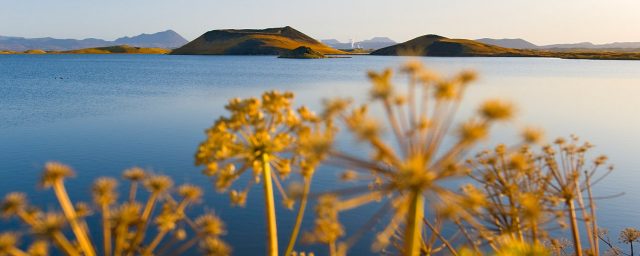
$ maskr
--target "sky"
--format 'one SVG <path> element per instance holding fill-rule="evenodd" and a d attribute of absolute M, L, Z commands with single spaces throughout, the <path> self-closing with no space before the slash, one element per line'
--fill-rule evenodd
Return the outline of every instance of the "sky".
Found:
<path fill-rule="evenodd" d="M 111 40 L 121 37 L 173 29 L 190 41 L 209 30 L 231 28 L 259 28 L 291 26 L 317 39 L 361 40 L 383 35 L 397 41 L 404 41 L 426 34 L 438 34 L 446 37 L 475 39 L 484 37 L 497 38 L 522 38 L 537 44 L 569 43 L 590 41 L 596 43 L 640 41 L 640 0 L 405 0 L 318 0 L 314 1 L 298 0 L 114 0 L 107 1 L 86 0 L 0 0 L 0 35 L 25 37 L 84 38 L 97 38 Z"/>

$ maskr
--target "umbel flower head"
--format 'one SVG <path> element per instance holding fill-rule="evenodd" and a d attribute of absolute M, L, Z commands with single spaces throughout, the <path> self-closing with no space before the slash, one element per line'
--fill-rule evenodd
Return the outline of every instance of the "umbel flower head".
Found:
<path fill-rule="evenodd" d="M 117 198 L 117 194 L 115 190 L 117 183 L 116 179 L 110 178 L 99 178 L 94 184 L 93 188 L 93 192 L 94 200 L 97 205 L 110 205 L 115 202 Z"/>
<path fill-rule="evenodd" d="M 226 191 L 238 177 L 251 169 L 254 183 L 260 182 L 265 155 L 270 165 L 276 168 L 281 177 L 287 176 L 291 159 L 290 153 L 295 139 L 290 131 L 300 124 L 300 117 L 291 109 L 292 93 L 282 93 L 273 91 L 264 93 L 261 99 L 254 98 L 244 99 L 231 99 L 226 108 L 231 114 L 227 117 L 220 117 L 206 133 L 208 138 L 200 145 L 196 154 L 196 164 L 205 166 L 204 173 L 216 179 L 215 185 L 217 190 Z"/>
<path fill-rule="evenodd" d="M 262 183 L 265 195 L 265 213 L 267 218 L 269 243 L 269 255 L 278 254 L 273 183 L 282 197 L 286 208 L 292 208 L 294 202 L 285 192 L 281 181 L 290 175 L 293 165 L 299 166 L 301 175 L 308 179 L 322 159 L 323 153 L 331 143 L 324 141 L 333 137 L 328 136 L 330 129 L 320 130 L 321 119 L 304 106 L 294 111 L 292 107 L 293 94 L 289 92 L 270 91 L 263 94 L 261 98 L 233 99 L 225 106 L 230 115 L 221 117 L 206 131 L 207 139 L 200 144 L 196 153 L 196 164 L 204 166 L 203 173 L 213 178 L 215 187 L 219 192 L 227 191 L 239 177 L 250 171 L 252 177 L 241 190 L 231 189 L 230 196 L 233 205 L 244 206 L 249 189 L 252 185 Z M 204 245 L 216 244 L 203 242 Z"/>
<path fill-rule="evenodd" d="M 629 228 L 629 227 L 622 230 L 619 235 L 619 241 L 623 243 L 628 244 L 635 242 L 638 242 L 640 239 L 640 230 L 638 230 L 634 228 Z"/>
<path fill-rule="evenodd" d="M 550 176 L 545 172 L 539 156 L 530 150 L 528 144 L 514 150 L 509 150 L 505 145 L 500 144 L 492 151 L 487 150 L 479 153 L 473 160 L 469 160 L 468 164 L 473 171 L 468 175 L 482 185 L 477 194 L 485 197 L 487 202 L 474 216 L 480 226 L 476 225 L 477 233 L 485 236 L 477 239 L 484 239 L 496 237 L 510 237 L 522 243 L 530 243 L 534 244 L 548 239 L 547 232 L 554 217 L 552 207 L 555 198 L 548 196 Z M 534 142 L 523 134 L 524 142 Z"/>
<path fill-rule="evenodd" d="M 55 183 L 63 181 L 66 177 L 72 177 L 74 174 L 73 170 L 69 166 L 56 162 L 47 162 L 44 168 L 44 172 L 42 176 L 41 185 L 46 188 L 53 186 Z"/>
<path fill-rule="evenodd" d="M 437 205 L 456 200 L 470 204 L 483 202 L 482 198 L 460 199 L 464 194 L 444 187 L 442 182 L 449 179 L 464 177 L 469 171 L 463 164 L 465 155 L 479 141 L 488 137 L 490 126 L 497 122 L 510 120 L 514 113 L 512 104 L 498 100 L 490 100 L 481 105 L 476 115 L 460 125 L 457 130 L 457 136 L 451 139 L 452 143 L 444 143 L 451 132 L 457 110 L 463 98 L 465 87 L 476 78 L 475 72 L 465 71 L 450 78 L 443 78 L 426 69 L 418 62 L 410 62 L 400 69 L 409 79 L 407 90 L 400 90 L 394 85 L 392 69 L 387 69 L 381 72 L 368 72 L 372 85 L 370 92 L 371 101 L 381 106 L 387 119 L 383 122 L 374 119 L 370 113 L 371 107 L 367 104 L 349 109 L 345 108 L 327 110 L 333 120 L 327 122 L 340 122 L 361 142 L 371 146 L 372 151 L 369 157 L 355 155 L 334 149 L 329 152 L 329 162 L 350 170 L 351 176 L 361 179 L 368 177 L 372 183 L 363 189 L 354 188 L 345 193 L 335 192 L 343 198 L 334 204 L 340 212 L 374 201 L 389 200 L 381 207 L 380 212 L 392 211 L 388 224 L 377 235 L 373 250 L 384 250 L 399 230 L 404 244 L 400 250 L 403 255 L 418 255 L 423 242 L 421 235 L 423 214 L 427 208 L 425 200 L 433 210 L 446 209 Z M 383 131 L 392 131 L 394 140 L 390 141 L 383 136 Z M 379 213 L 371 218 L 381 218 Z M 458 211 L 457 216 L 466 216 Z M 467 205 L 473 208 L 477 205 Z M 345 104 L 332 104 L 340 106 Z"/>

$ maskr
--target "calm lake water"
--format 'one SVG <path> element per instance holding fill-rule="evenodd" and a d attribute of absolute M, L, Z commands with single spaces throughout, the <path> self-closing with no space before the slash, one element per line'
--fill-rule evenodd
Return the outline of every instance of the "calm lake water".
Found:
<path fill-rule="evenodd" d="M 232 244 L 236 255 L 258 255 L 264 252 L 264 219 L 259 188 L 252 189 L 246 208 L 230 208 L 227 195 L 215 194 L 210 184 L 193 164 L 193 156 L 198 143 L 204 139 L 203 131 L 223 112 L 223 107 L 228 98 L 257 96 L 264 90 L 290 90 L 296 93 L 296 101 L 317 110 L 322 99 L 337 96 L 351 96 L 360 101 L 366 100 L 369 86 L 365 74 L 366 70 L 396 67 L 406 59 L 398 57 L 359 56 L 347 59 L 299 60 L 278 59 L 274 57 L 93 55 L 0 55 L 0 195 L 17 190 L 28 192 L 32 201 L 49 208 L 57 206 L 51 193 L 36 187 L 43 163 L 52 159 L 69 164 L 77 171 L 77 177 L 67 182 L 73 200 L 90 201 L 90 182 L 98 176 L 118 176 L 123 169 L 137 165 L 172 176 L 178 183 L 189 181 L 207 188 L 203 207 L 216 212 L 226 221 L 230 232 L 224 239 Z M 640 228 L 640 185 L 640 134 L 640 62 L 544 59 L 540 58 L 421 58 L 430 68 L 449 74 L 461 69 L 475 69 L 481 74 L 480 81 L 470 88 L 461 111 L 463 116 L 473 110 L 485 98 L 503 98 L 517 102 L 519 116 L 514 123 L 497 127 L 492 134 L 492 139 L 480 146 L 491 147 L 496 142 L 512 140 L 524 125 L 532 124 L 544 128 L 549 139 L 576 134 L 596 145 L 593 156 L 603 153 L 608 155 L 617 170 L 596 188 L 597 195 L 606 196 L 625 192 L 624 196 L 598 201 L 600 225 L 610 229 L 614 239 L 621 228 L 628 226 Z M 325 191 L 334 188 L 339 169 L 325 168 L 315 178 L 314 191 Z M 346 213 L 343 218 L 348 231 L 354 231 L 370 214 L 371 207 Z M 279 218 L 281 240 L 285 240 L 293 223 L 294 213 L 280 209 Z M 365 237 L 351 252 L 358 255 L 368 254 L 370 241 Z M 347 141 L 342 146 L 360 150 L 358 145 Z M 14 228 L 16 224 L 3 222 L 0 229 Z M 310 210 L 305 221 L 310 225 L 312 214 Z M 321 248 L 307 247 L 320 252 Z"/>

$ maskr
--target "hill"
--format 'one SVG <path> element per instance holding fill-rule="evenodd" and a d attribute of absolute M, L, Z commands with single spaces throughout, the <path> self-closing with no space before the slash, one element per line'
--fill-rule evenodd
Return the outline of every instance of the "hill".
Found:
<path fill-rule="evenodd" d="M 194 40 L 179 48 L 174 50 L 171 54 L 187 55 L 279 55 L 303 45 L 323 54 L 346 54 L 345 52 L 334 49 L 288 26 L 287 27 L 262 29 L 243 29 L 239 30 L 235 29 L 215 30 L 207 32 Z"/>
<path fill-rule="evenodd" d="M 280 55 L 279 58 L 283 58 L 302 59 L 315 59 L 326 58 L 326 56 L 325 55 L 310 48 L 305 46 L 301 46 L 293 50 L 291 50 Z"/>
<path fill-rule="evenodd" d="M 41 38 L 30 38 L 18 37 L 0 36 L 0 50 L 6 50 L 20 52 L 32 49 L 41 49 L 47 51 L 63 51 L 87 48 L 101 47 L 126 44 L 139 47 L 175 48 L 184 44 L 188 41 L 183 38 L 172 30 L 151 34 L 144 34 L 133 37 L 126 37 L 120 38 L 115 41 L 110 41 L 99 39 L 91 38 L 79 40 L 75 39 L 58 39 L 49 37 Z"/>
<path fill-rule="evenodd" d="M 171 51 L 167 49 L 157 48 L 149 48 L 135 47 L 127 45 L 117 45 L 119 46 L 114 46 L 91 48 L 79 49 L 75 50 L 54 52 L 48 52 L 51 53 L 76 54 L 166 54 Z"/>
<path fill-rule="evenodd" d="M 516 56 L 535 56 L 532 52 L 525 50 L 514 49 L 497 46 L 483 43 L 472 40 L 462 39 L 450 39 L 445 37 L 429 34 L 413 39 L 406 42 L 383 48 L 375 51 L 370 54 L 375 55 L 396 55 L 419 56 L 441 56 L 445 57 L 468 56 L 501 56 L 505 57 Z"/>
<path fill-rule="evenodd" d="M 43 50 L 39 49 L 31 49 L 33 50 L 29 50 L 22 52 L 25 54 L 46 54 L 47 52 Z"/>
<path fill-rule="evenodd" d="M 487 44 L 472 40 L 462 39 L 451 39 L 436 35 L 425 35 L 399 44 L 374 51 L 370 55 L 419 56 L 462 57 L 544 57 L 553 58 L 576 59 L 615 60 L 640 60 L 640 52 L 629 51 L 625 52 L 589 49 L 585 50 L 569 50 L 563 51 L 539 49 L 516 49 Z"/>

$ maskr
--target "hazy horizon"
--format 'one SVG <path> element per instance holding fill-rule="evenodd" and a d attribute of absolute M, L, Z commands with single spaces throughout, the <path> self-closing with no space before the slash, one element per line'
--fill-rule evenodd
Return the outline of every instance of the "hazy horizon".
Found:
<path fill-rule="evenodd" d="M 291 26 L 317 39 L 336 39 L 345 42 L 351 39 L 357 41 L 378 37 L 388 37 L 396 41 L 401 42 L 426 34 L 435 34 L 455 38 L 521 38 L 538 45 L 582 42 L 603 43 L 640 41 L 640 17 L 634 14 L 640 7 L 640 2 L 628 0 L 599 1 L 595 0 L 537 1 L 484 2 L 461 0 L 427 2 L 418 0 L 405 1 L 401 4 L 390 4 L 380 0 L 362 2 L 324 1 L 320 7 L 291 0 L 265 3 L 255 0 L 243 0 L 218 3 L 202 0 L 191 1 L 187 4 L 166 0 L 141 0 L 133 2 L 119 1 L 98 7 L 94 2 L 75 0 L 42 2 L 34 0 L 7 0 L 0 11 L 0 36 L 71 38 L 75 39 L 94 38 L 112 40 L 124 36 L 133 36 L 143 33 L 153 33 L 172 29 L 190 41 L 208 30 L 232 28 L 259 28 Z"/>

